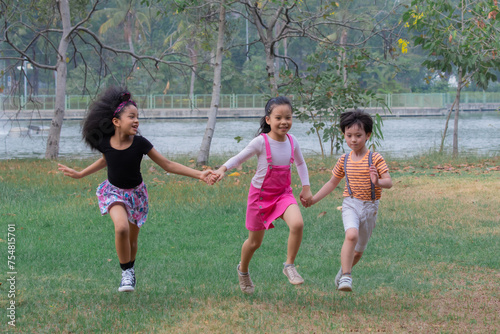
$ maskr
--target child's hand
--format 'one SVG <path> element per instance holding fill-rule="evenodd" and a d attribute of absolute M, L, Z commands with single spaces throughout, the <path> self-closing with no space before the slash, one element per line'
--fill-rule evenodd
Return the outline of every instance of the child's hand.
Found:
<path fill-rule="evenodd" d="M 379 176 L 378 172 L 375 165 L 370 165 L 369 170 L 371 182 L 375 185 L 378 186 Z"/>
<path fill-rule="evenodd" d="M 214 173 L 214 171 L 210 170 L 206 170 L 201 172 L 200 180 L 204 181 L 205 182 L 209 185 L 213 185 L 214 183 L 213 179 Z"/>
<path fill-rule="evenodd" d="M 303 206 L 307 208 L 311 206 L 313 203 L 313 196 L 309 186 L 304 186 L 299 196 L 300 198 L 300 200 Z"/>
<path fill-rule="evenodd" d="M 79 179 L 82 177 L 80 172 L 75 171 L 75 170 L 68 167 L 64 165 L 60 164 L 58 164 L 58 170 L 63 172 L 64 175 L 67 176 L 77 179 Z"/>
<path fill-rule="evenodd" d="M 214 172 L 212 176 L 214 183 L 220 181 L 225 175 L 225 171 L 219 169 L 215 171 Z"/>

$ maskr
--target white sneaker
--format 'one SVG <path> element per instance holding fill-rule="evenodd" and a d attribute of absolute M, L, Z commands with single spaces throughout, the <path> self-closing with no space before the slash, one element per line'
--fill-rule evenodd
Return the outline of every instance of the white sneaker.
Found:
<path fill-rule="evenodd" d="M 351 276 L 347 275 L 344 275 L 340 278 L 339 283 L 338 290 L 341 291 L 345 291 L 347 292 L 352 291 L 352 280 Z"/>
<path fill-rule="evenodd" d="M 135 269 L 131 268 L 126 270 L 122 270 L 122 277 L 120 285 L 118 291 L 121 292 L 129 292 L 134 291 L 135 283 L 134 270 Z"/>
<path fill-rule="evenodd" d="M 297 271 L 294 264 L 291 265 L 287 266 L 284 267 L 283 272 L 287 277 L 290 283 L 294 285 L 299 285 L 304 283 L 304 280 Z"/>
<path fill-rule="evenodd" d="M 342 268 L 341 266 L 336 276 L 335 275 L 335 279 L 334 282 L 337 289 L 338 289 L 339 285 L 340 278 L 342 277 Z"/>

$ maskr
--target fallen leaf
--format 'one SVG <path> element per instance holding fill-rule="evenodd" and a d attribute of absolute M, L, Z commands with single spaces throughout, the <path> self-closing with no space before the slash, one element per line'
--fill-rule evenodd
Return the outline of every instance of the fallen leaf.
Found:
<path fill-rule="evenodd" d="M 326 215 L 326 213 L 328 212 L 324 211 L 320 213 L 319 213 L 317 217 L 318 218 L 320 218 Z"/>
<path fill-rule="evenodd" d="M 338 206 L 337 209 L 337 210 L 342 211 L 342 206 Z"/>
<path fill-rule="evenodd" d="M 229 176 L 240 176 L 240 173 L 236 172 L 234 172 L 228 175 Z"/>

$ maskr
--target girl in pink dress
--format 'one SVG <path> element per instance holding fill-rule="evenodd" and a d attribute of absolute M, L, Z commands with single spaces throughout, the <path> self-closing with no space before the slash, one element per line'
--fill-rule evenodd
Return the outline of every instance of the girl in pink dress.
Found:
<path fill-rule="evenodd" d="M 295 162 L 302 185 L 300 197 L 307 201 L 313 197 L 310 188 L 307 166 L 301 152 L 296 138 L 288 133 L 292 125 L 292 118 L 293 110 L 290 100 L 285 97 L 278 97 L 268 100 L 265 109 L 265 116 L 262 117 L 259 135 L 250 142 L 247 147 L 220 167 L 212 177 L 214 181 L 222 179 L 226 171 L 235 168 L 256 154 L 258 159 L 257 171 L 252 179 L 248 197 L 246 220 L 246 227 L 249 231 L 249 237 L 243 244 L 241 252 L 241 260 L 237 268 L 240 288 L 245 293 L 250 294 L 254 293 L 254 286 L 247 269 L 254 253 L 261 245 L 266 230 L 274 227 L 273 221 L 281 217 L 288 226 L 290 231 L 288 241 L 287 257 L 283 271 L 290 283 L 295 285 L 302 284 L 304 281 L 295 268 L 294 262 L 302 240 L 303 228 L 303 219 L 291 187 L 291 166 Z"/>

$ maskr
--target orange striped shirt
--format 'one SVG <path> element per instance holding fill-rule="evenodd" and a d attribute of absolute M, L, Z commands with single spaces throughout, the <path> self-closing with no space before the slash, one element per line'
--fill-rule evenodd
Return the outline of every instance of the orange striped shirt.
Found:
<path fill-rule="evenodd" d="M 360 161 L 353 162 L 350 155 L 347 162 L 347 166 L 349 183 L 353 196 L 354 197 L 360 200 L 367 201 L 371 201 L 371 186 L 368 161 L 369 150 Z M 386 163 L 382 156 L 378 153 L 374 152 L 372 155 L 372 163 L 376 166 L 379 176 L 389 171 Z M 346 154 L 343 154 L 338 160 L 332 172 L 335 177 L 342 178 L 345 176 L 344 165 L 344 161 Z M 377 200 L 381 198 L 382 188 L 375 186 L 375 194 Z M 343 194 L 344 198 L 350 196 L 346 185 Z"/>

